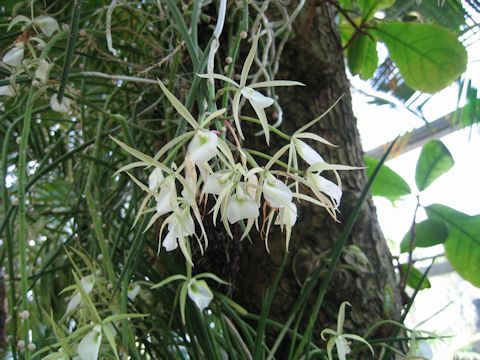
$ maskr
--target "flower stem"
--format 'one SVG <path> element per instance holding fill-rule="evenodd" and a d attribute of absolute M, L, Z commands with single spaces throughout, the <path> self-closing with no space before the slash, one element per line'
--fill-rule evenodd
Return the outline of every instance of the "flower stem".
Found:
<path fill-rule="evenodd" d="M 22 311 L 28 311 L 29 307 L 27 295 L 28 289 L 27 256 L 26 212 L 27 213 L 26 199 L 27 167 L 27 150 L 30 131 L 33 103 L 34 103 L 35 89 L 32 85 L 30 89 L 25 110 L 25 115 L 23 125 L 22 134 L 19 152 L 18 185 L 19 217 L 19 247 L 21 278 L 21 305 Z M 28 336 L 30 325 L 29 320 L 27 317 L 23 322 L 23 339 L 27 345 L 29 342 Z M 25 349 L 25 359 L 30 359 L 30 353 L 27 346 Z"/>

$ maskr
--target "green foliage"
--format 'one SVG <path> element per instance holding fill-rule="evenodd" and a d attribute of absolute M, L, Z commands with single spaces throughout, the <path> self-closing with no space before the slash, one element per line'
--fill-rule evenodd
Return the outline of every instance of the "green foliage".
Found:
<path fill-rule="evenodd" d="M 414 89 L 429 93 L 435 93 L 449 85 L 465 71 L 467 62 L 467 54 L 465 48 L 450 31 L 435 25 L 403 22 L 377 24 L 370 32 L 383 41 L 388 48 L 390 56 L 399 68 L 407 84 Z"/>
<path fill-rule="evenodd" d="M 362 12 L 362 19 L 363 21 L 367 21 L 371 19 L 375 14 L 378 11 L 387 8 L 391 7 L 394 4 L 395 0 L 358 0 L 358 5 Z"/>
<path fill-rule="evenodd" d="M 386 198 L 393 202 L 400 199 L 403 196 L 411 193 L 411 189 L 404 179 L 384 164 L 379 172 L 377 177 L 371 188 L 372 195 L 377 196 L 381 196 Z M 367 167 L 366 171 L 369 178 L 370 178 L 373 171 L 380 162 L 376 159 L 365 157 L 364 159 Z"/>
<path fill-rule="evenodd" d="M 417 187 L 421 191 L 425 190 L 431 183 L 441 175 L 451 169 L 454 165 L 454 161 L 449 151 L 441 141 L 437 140 L 432 140 L 423 146 L 417 165 L 415 175 L 415 179 Z"/>
<path fill-rule="evenodd" d="M 443 221 L 436 221 L 432 219 L 428 219 L 421 222 L 415 224 L 414 233 L 414 243 L 412 249 L 417 248 L 423 248 L 441 244 L 445 242 L 449 233 L 448 228 Z M 401 253 L 409 252 L 411 244 L 410 246 L 412 232 L 408 231 L 405 235 L 401 242 L 400 249 Z"/>
<path fill-rule="evenodd" d="M 352 74 L 360 74 L 361 79 L 366 80 L 372 77 L 378 65 L 378 56 L 376 48 L 376 42 L 370 37 L 361 33 L 353 42 L 349 48 L 348 47 L 347 57 L 349 69 Z"/>
<path fill-rule="evenodd" d="M 426 207 L 426 211 L 429 218 L 435 221 L 442 221 L 448 228 L 448 237 L 444 243 L 445 251 L 445 255 L 453 267 L 462 277 L 470 282 L 475 286 L 480 287 L 480 215 L 470 216 L 443 205 L 438 204 L 434 204 Z"/>
<path fill-rule="evenodd" d="M 6 328 L 13 339 L 31 340 L 45 359 L 76 358 L 80 348 L 92 348 L 99 358 L 169 359 L 273 359 L 283 341 L 290 346 L 290 359 L 326 354 L 311 337 L 334 271 L 370 186 L 373 193 L 395 200 L 411 192 L 407 184 L 383 164 L 386 156 L 379 162 L 367 160 L 370 179 L 328 258 L 328 263 L 318 267 L 304 285 L 284 325 L 267 319 L 284 264 L 263 300 L 260 315 L 250 314 L 222 293 L 209 290 L 212 282 L 227 284 L 212 273 L 194 274 L 190 262 L 184 267 L 175 254 L 159 250 L 159 235 L 171 225 L 165 220 L 159 225 L 154 201 L 159 194 L 150 189 L 148 176 L 155 167 L 164 175 L 170 172 L 178 181 L 175 186 L 188 188 L 185 160 L 197 130 L 214 124 L 219 131 L 220 150 L 215 161 L 203 168 L 206 173 L 219 170 L 223 164 L 243 160 L 255 169 L 245 174 L 238 173 L 238 188 L 258 172 L 253 150 L 243 149 L 225 136 L 225 122 L 234 119 L 241 136 L 240 123 L 248 121 L 261 125 L 266 135 L 279 136 L 290 143 L 268 159 L 268 170 L 281 177 L 290 169 L 289 190 L 296 181 L 304 187 L 313 187 L 308 178 L 333 190 L 335 199 L 324 190 L 313 189 L 322 202 L 297 192 L 297 198 L 326 206 L 335 217 L 341 194 L 340 187 L 319 175 L 319 171 L 352 169 L 344 165 L 326 164 L 311 147 L 299 139 L 331 145 L 317 134 L 305 131 L 324 115 L 299 128 L 291 138 L 269 124 L 261 101 L 245 90 L 276 86 L 302 85 L 296 82 L 274 80 L 284 41 L 295 37 L 291 23 L 303 6 L 303 1 L 282 21 L 274 21 L 257 33 L 250 33 L 253 44 L 244 63 L 238 59 L 248 52 L 244 32 L 257 25 L 263 11 L 247 1 L 232 3 L 220 41 L 230 40 L 211 61 L 227 55 L 229 66 L 214 66 L 214 71 L 226 74 L 207 73 L 207 61 L 214 43 L 209 22 L 218 18 L 214 3 L 165 1 L 165 5 L 151 0 L 141 3 L 106 1 L 49 2 L 48 9 L 42 1 L 27 3 L 7 1 L 0 15 L 2 29 L 6 29 L 11 18 L 19 14 L 26 18 L 0 36 L 2 56 L 18 42 L 27 43 L 23 61 L 16 65 L 2 65 L 0 70 L 2 91 L 0 113 L 2 142 L 1 187 L 2 205 L 0 231 L 6 246 L 1 248 L 0 264 L 10 274 L 8 306 L 12 319 Z M 368 79 L 377 67 L 376 40 L 361 32 L 347 50 L 351 71 Z M 393 1 L 358 1 L 363 21 L 359 26 L 372 35 L 381 31 L 365 27 L 377 10 L 390 6 Z M 69 29 L 58 28 L 50 38 L 31 19 L 51 14 Z M 204 230 L 196 242 L 182 241 L 179 245 L 184 253 L 198 255 L 207 236 Z M 240 116 L 240 95 L 247 97 L 260 120 Z M 31 358 L 35 350 L 27 348 L 22 356 L 13 340 L 8 348 L 12 358 Z M 217 198 L 216 211 L 225 213 L 227 192 Z M 272 346 L 265 341 L 269 327 L 280 331 Z M 38 73 L 42 59 L 48 62 L 49 70 L 43 79 Z M 308 318 L 308 328 L 302 333 L 295 319 Z M 298 166 L 297 154 L 311 166 L 305 170 Z M 261 177 L 259 184 L 251 184 L 260 202 Z M 230 85 L 216 92 L 214 86 L 226 80 Z M 28 311 L 30 317 L 21 321 L 19 311 Z M 197 209 L 199 227 L 205 213 Z M 315 304 L 311 313 L 306 311 L 310 303 Z M 356 29 L 351 28 L 349 36 L 355 36 Z M 413 268 L 411 278 L 417 275 Z"/>
<path fill-rule="evenodd" d="M 411 266 L 410 271 L 408 278 L 406 282 L 408 286 L 409 286 L 413 289 L 417 289 L 421 290 L 426 289 L 431 287 L 431 285 L 428 279 L 427 278 L 423 278 L 423 274 L 417 269 Z M 401 264 L 400 269 L 402 276 L 403 277 L 407 276 L 408 268 L 408 264 Z"/>

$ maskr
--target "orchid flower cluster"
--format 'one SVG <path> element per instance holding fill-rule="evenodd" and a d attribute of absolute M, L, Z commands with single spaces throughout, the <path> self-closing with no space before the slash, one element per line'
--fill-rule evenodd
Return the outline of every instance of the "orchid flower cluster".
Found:
<path fill-rule="evenodd" d="M 260 230 L 268 249 L 268 234 L 272 225 L 279 225 L 286 234 L 286 249 L 288 247 L 292 229 L 298 218 L 296 201 L 304 200 L 325 208 L 335 220 L 342 194 L 340 178 L 336 170 L 348 170 L 354 167 L 326 163 L 320 154 L 301 139 L 309 139 L 329 145 L 335 146 L 318 135 L 305 131 L 323 117 L 315 119 L 296 131 L 291 137 L 268 125 L 265 108 L 274 103 L 274 99 L 266 96 L 254 89 L 276 86 L 304 86 L 297 81 L 275 80 L 246 85 L 247 78 L 257 47 L 259 34 L 257 34 L 244 64 L 239 83 L 220 74 L 197 74 L 201 78 L 222 80 L 231 85 L 228 90 L 235 92 L 231 106 L 236 130 L 229 123 L 225 108 L 201 115 L 199 119 L 195 119 L 181 102 L 159 81 L 160 88 L 179 114 L 190 125 L 191 130 L 171 140 L 153 157 L 144 154 L 116 139 L 112 139 L 140 161 L 129 164 L 119 169 L 117 173 L 125 171 L 147 194 L 135 219 L 135 224 L 141 215 L 154 212 L 145 231 L 159 219 L 165 216 L 160 230 L 159 241 L 167 251 L 173 251 L 179 247 L 189 264 L 193 266 L 188 239 L 195 236 L 202 251 L 209 243 L 202 221 L 204 215 L 199 206 L 209 196 L 215 197 L 215 205 L 209 210 L 213 215 L 213 223 L 222 222 L 227 233 L 233 237 L 230 225 L 243 222 L 242 239 L 247 236 L 254 225 L 259 231 L 259 219 L 263 208 L 263 222 Z M 238 135 L 244 138 L 241 123 L 245 120 L 261 124 L 268 145 L 271 130 L 290 142 L 272 156 L 262 155 L 270 159 L 266 166 L 259 166 L 250 150 L 242 148 Z M 242 96 L 248 100 L 259 118 L 255 119 L 240 115 L 239 104 Z M 127 171 L 137 167 L 149 168 L 148 187 Z M 176 152 L 188 143 L 182 164 L 176 165 L 173 161 Z M 335 174 L 337 182 L 332 182 L 320 174 L 329 169 Z M 300 170 L 298 156 L 309 165 L 306 171 Z M 315 197 L 299 192 L 300 187 L 310 189 Z M 224 132 L 210 129 L 213 121 L 222 128 Z M 231 144 L 226 138 L 225 131 L 230 132 L 235 141 Z M 281 162 L 280 158 L 288 153 L 288 163 Z M 154 199 L 155 207 L 147 208 L 150 199 Z"/>
<path fill-rule="evenodd" d="M 18 86 L 15 80 L 17 76 L 24 72 L 28 74 L 33 74 L 33 78 L 32 85 L 36 87 L 46 87 L 50 86 L 49 81 L 50 72 L 54 64 L 47 59 L 47 53 L 43 51 L 47 46 L 48 42 L 45 41 L 45 37 L 51 40 L 54 34 L 60 30 L 57 20 L 52 17 L 44 15 L 31 19 L 23 15 L 19 15 L 10 22 L 7 32 L 16 25 L 22 24 L 22 31 L 32 28 L 36 31 L 36 36 L 20 36 L 11 47 L 5 53 L 1 59 L 0 63 L 0 67 L 4 67 L 12 73 L 9 85 L 0 86 L 0 96 L 11 97 L 15 97 L 19 94 Z M 50 98 L 50 106 L 52 110 L 62 113 L 67 113 L 71 110 L 72 101 L 64 96 L 61 102 L 57 99 L 57 94 L 53 94 Z M 32 56 L 25 58 L 26 49 Z M 37 50 L 42 52 L 38 57 Z"/>

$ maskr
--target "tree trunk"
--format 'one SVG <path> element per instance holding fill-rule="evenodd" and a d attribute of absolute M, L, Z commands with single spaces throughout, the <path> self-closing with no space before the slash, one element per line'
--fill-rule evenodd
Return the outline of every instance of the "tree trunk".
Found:
<path fill-rule="evenodd" d="M 282 130 L 291 135 L 298 128 L 321 114 L 343 95 L 342 100 L 316 125 L 310 129 L 339 147 L 316 147 L 328 163 L 364 166 L 363 153 L 352 107 L 348 81 L 345 73 L 338 30 L 334 20 L 334 10 L 330 4 L 322 1 L 308 1 L 295 23 L 294 38 L 287 45 L 283 53 L 278 79 L 299 80 L 308 86 L 301 87 L 276 88 L 284 114 Z M 317 321 L 319 331 L 326 327 L 336 328 L 337 311 L 341 302 L 348 301 L 353 305 L 347 311 L 345 327 L 346 331 L 362 335 L 369 326 L 387 317 L 398 318 L 401 300 L 390 254 L 379 226 L 372 200 L 368 196 L 346 246 L 357 245 L 368 258 L 369 264 L 365 267 L 358 258 L 344 253 L 331 281 Z M 284 320 L 298 296 L 301 282 L 325 260 L 325 255 L 339 236 L 366 182 L 365 170 L 341 171 L 344 195 L 340 206 L 339 223 L 334 222 L 324 209 L 304 203 L 299 208 L 299 219 L 293 228 L 289 251 L 289 259 L 271 310 L 271 317 L 280 321 Z M 249 310 L 258 313 L 266 287 L 270 286 L 281 262 L 285 249 L 284 235 L 278 232 L 271 234 L 269 240 L 270 254 L 266 250 L 263 242 L 257 237 L 252 245 L 245 241 L 244 252 L 240 258 L 240 272 L 235 285 L 234 298 Z M 385 295 L 389 288 L 393 291 L 393 303 L 391 309 L 387 311 Z M 261 146 L 263 138 L 257 138 L 257 146 Z M 305 319 L 305 325 L 309 317 L 307 311 Z"/>

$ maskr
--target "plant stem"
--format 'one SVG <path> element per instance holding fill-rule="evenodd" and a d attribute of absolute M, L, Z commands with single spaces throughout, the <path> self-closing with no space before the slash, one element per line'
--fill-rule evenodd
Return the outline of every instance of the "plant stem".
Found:
<path fill-rule="evenodd" d="M 20 261 L 21 283 L 21 307 L 22 311 L 28 311 L 29 307 L 27 294 L 28 290 L 27 255 L 26 212 L 27 214 L 26 197 L 27 169 L 27 150 L 30 131 L 33 104 L 34 102 L 35 88 L 32 86 L 30 88 L 26 106 L 19 152 L 18 185 L 19 219 L 19 251 Z M 28 336 L 30 325 L 28 316 L 23 322 L 23 339 L 25 342 L 25 359 L 30 359 L 30 353 L 27 346 L 29 342 Z"/>

